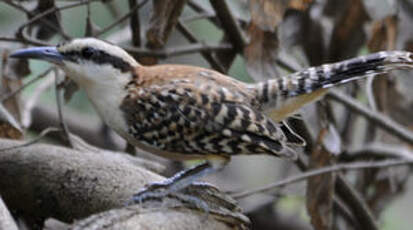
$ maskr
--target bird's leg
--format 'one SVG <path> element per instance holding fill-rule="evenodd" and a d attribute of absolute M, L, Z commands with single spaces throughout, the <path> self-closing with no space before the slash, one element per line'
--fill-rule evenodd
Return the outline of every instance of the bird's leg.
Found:
<path fill-rule="evenodd" d="M 147 186 L 137 193 L 132 197 L 133 203 L 140 203 L 148 199 L 158 199 L 166 196 L 170 194 L 175 194 L 192 184 L 195 180 L 208 174 L 214 172 L 218 170 L 223 167 L 216 167 L 208 161 L 205 162 L 185 170 L 179 172 L 173 176 L 161 182 L 152 183 Z"/>

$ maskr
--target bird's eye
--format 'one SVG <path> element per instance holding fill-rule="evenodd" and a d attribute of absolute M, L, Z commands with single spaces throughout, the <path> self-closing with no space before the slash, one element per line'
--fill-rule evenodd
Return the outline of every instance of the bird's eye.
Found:
<path fill-rule="evenodd" d="M 93 48 L 87 47 L 88 48 L 84 48 L 81 53 L 83 54 L 81 55 L 85 58 L 89 58 L 93 56 L 96 52 L 97 51 Z"/>

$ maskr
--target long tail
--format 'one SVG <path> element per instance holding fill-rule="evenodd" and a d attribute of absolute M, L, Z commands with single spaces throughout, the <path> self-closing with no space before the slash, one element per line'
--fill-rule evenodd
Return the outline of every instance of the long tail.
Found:
<path fill-rule="evenodd" d="M 256 92 L 257 98 L 262 103 L 264 110 L 271 110 L 272 118 L 279 121 L 287 117 L 306 104 L 314 101 L 321 97 L 326 91 L 325 89 L 339 85 L 353 80 L 385 73 L 395 69 L 408 68 L 413 68 L 413 53 L 402 51 L 385 51 L 359 57 L 331 64 L 326 64 L 316 67 L 312 67 L 302 71 L 276 79 L 250 85 Z"/>

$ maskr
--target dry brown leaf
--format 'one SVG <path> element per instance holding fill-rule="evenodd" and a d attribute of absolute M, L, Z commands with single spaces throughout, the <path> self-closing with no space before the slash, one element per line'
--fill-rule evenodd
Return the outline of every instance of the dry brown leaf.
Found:
<path fill-rule="evenodd" d="M 21 139 L 23 135 L 22 134 L 21 127 L 11 114 L 0 104 L 0 138 L 15 139 Z"/>
<path fill-rule="evenodd" d="M 311 222 L 314 228 L 318 230 L 327 230 L 331 229 L 332 225 L 332 211 L 333 199 L 335 183 L 335 177 L 336 177 L 334 173 L 330 173 L 312 177 L 308 180 L 307 193 L 306 195 L 307 199 L 307 209 L 309 214 L 311 218 Z M 318 140 L 318 144 L 312 153 L 310 157 L 310 161 L 309 168 L 314 169 L 325 167 L 331 165 L 333 161 L 333 157 L 321 144 L 326 136 L 328 135 L 329 129 L 325 128 L 320 131 Z"/>
<path fill-rule="evenodd" d="M 298 10 L 303 11 L 307 10 L 309 6 L 313 1 L 314 0 L 290 0 L 289 7 L 289 8 Z"/>
<path fill-rule="evenodd" d="M 307 9 L 310 4 L 314 0 L 251 0 L 250 5 L 251 21 L 261 29 L 265 31 L 275 31 L 276 28 L 280 23 L 283 19 L 285 11 L 289 8 L 303 11 Z"/>
<path fill-rule="evenodd" d="M 397 16 L 393 15 L 391 15 L 381 20 L 374 22 L 372 27 L 371 38 L 368 42 L 367 45 L 370 51 L 375 52 L 382 50 L 394 49 L 395 48 L 397 32 Z"/>
<path fill-rule="evenodd" d="M 288 6 L 289 0 L 250 0 L 251 21 L 262 30 L 266 31 L 270 31 L 274 32 L 276 28 L 282 20 L 285 11 Z"/>
<path fill-rule="evenodd" d="M 381 50 L 391 50 L 395 49 L 396 44 L 397 28 L 397 16 L 388 16 L 382 20 L 376 21 L 373 25 L 371 38 L 368 42 L 367 46 L 371 52 L 377 52 Z M 377 105 L 382 112 L 388 112 L 389 103 L 396 103 L 400 102 L 403 98 L 392 98 L 392 100 L 388 100 L 389 98 L 389 90 L 395 86 L 390 83 L 388 78 L 379 78 L 375 80 L 373 86 L 374 93 Z"/>
<path fill-rule="evenodd" d="M 2 100 L 0 104 L 0 137 L 8 138 L 13 139 L 18 139 L 22 138 L 22 131 L 18 120 L 20 120 L 20 105 L 17 94 L 6 99 L 5 95 L 6 96 L 20 88 L 22 85 L 21 79 L 23 74 L 30 72 L 28 69 L 28 62 L 13 62 L 14 65 L 10 65 L 8 57 L 8 52 L 4 52 L 3 55 L 2 61 L 1 78 L 0 93 Z"/>
<path fill-rule="evenodd" d="M 251 38 L 251 41 L 245 49 L 244 53 L 247 63 L 247 68 L 248 72 L 252 78 L 256 81 L 262 81 L 267 79 L 272 78 L 278 77 L 279 74 L 277 70 L 276 65 L 278 46 L 278 37 L 276 32 L 264 31 L 254 24 L 250 24 L 248 32 Z"/>
<path fill-rule="evenodd" d="M 330 52 L 328 61 L 338 61 L 347 58 L 355 56 L 358 52 L 360 47 L 364 44 L 366 37 L 365 33 L 363 28 L 365 24 L 369 19 L 368 15 L 361 0 L 352 0 L 348 1 L 339 1 L 345 4 L 344 10 L 341 6 L 340 8 L 336 7 L 334 12 L 330 12 L 336 17 L 332 36 L 330 42 L 329 52 Z M 329 3 L 333 4 L 338 1 L 335 1 L 330 0 Z"/>
<path fill-rule="evenodd" d="M 250 38 L 250 43 L 244 48 L 244 54 L 246 59 L 248 72 L 254 80 L 259 81 L 278 77 L 279 75 L 276 65 L 276 61 L 278 56 L 279 41 L 278 34 L 278 27 L 283 19 L 285 11 L 290 8 L 305 10 L 312 1 L 313 0 L 251 0 L 250 3 L 251 21 L 248 28 L 248 34 Z"/>
<path fill-rule="evenodd" d="M 254 80 L 261 81 L 270 78 L 278 77 L 278 72 L 276 66 L 277 52 L 279 43 L 277 31 L 277 27 L 282 20 L 285 11 L 288 6 L 289 0 L 274 1 L 268 0 L 250 0 L 251 21 L 248 30 L 248 34 L 250 38 L 250 43 L 244 48 L 244 54 L 246 59 L 248 72 Z"/>

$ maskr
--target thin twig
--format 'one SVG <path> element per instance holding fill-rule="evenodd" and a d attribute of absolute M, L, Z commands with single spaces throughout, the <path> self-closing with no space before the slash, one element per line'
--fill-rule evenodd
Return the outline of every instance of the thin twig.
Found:
<path fill-rule="evenodd" d="M 143 0 L 142 2 L 136 5 L 126 14 L 113 22 L 113 23 L 108 26 L 100 31 L 100 32 L 95 35 L 97 37 L 98 37 L 105 33 L 119 24 L 130 17 L 134 12 L 143 6 L 149 1 L 147 0 Z"/>
<path fill-rule="evenodd" d="M 56 99 L 57 109 L 59 120 L 60 126 L 63 132 L 64 140 L 67 141 L 68 145 L 71 147 L 73 147 L 74 146 L 72 142 L 70 137 L 70 133 L 66 123 L 65 122 L 63 117 L 62 104 L 62 98 L 58 82 L 58 72 L 57 68 L 54 69 L 55 75 L 55 87 Z"/>
<path fill-rule="evenodd" d="M 366 93 L 368 101 L 370 106 L 373 111 L 378 111 L 378 109 L 373 90 L 373 84 L 375 77 L 376 76 L 371 76 L 366 79 Z"/>
<path fill-rule="evenodd" d="M 41 95 L 49 88 L 54 84 L 54 79 L 52 75 L 46 75 L 46 79 L 41 82 L 36 88 L 33 93 L 24 103 L 23 108 L 21 114 L 21 123 L 23 128 L 27 128 L 31 125 L 32 119 L 32 111 L 35 106 L 37 103 Z"/>
<path fill-rule="evenodd" d="M 35 15 L 30 11 L 21 6 L 16 4 L 9 0 L 6 0 L 5 3 L 25 13 L 30 16 L 34 16 L 34 17 L 22 25 L 18 30 L 19 31 L 20 31 L 25 27 L 29 25 L 38 20 L 39 20 L 43 23 L 48 27 L 56 31 L 66 39 L 70 38 L 63 30 L 55 25 L 50 21 L 48 19 L 44 18 L 43 17 L 51 13 L 52 12 L 54 12 L 58 9 L 55 7 L 51 8 L 37 15 Z"/>
<path fill-rule="evenodd" d="M 79 136 L 86 141 L 91 144 L 102 148 L 114 150 L 120 150 L 125 144 L 123 139 L 112 134 L 113 131 L 105 129 L 101 120 L 91 115 L 87 115 L 69 108 L 64 109 L 65 115 L 65 122 L 70 128 L 70 132 Z M 38 119 L 33 119 L 30 129 L 36 132 L 40 132 L 44 129 L 50 127 L 59 127 L 59 123 L 60 121 L 56 112 L 57 109 L 55 105 L 51 105 L 37 104 L 32 112 L 32 117 L 36 117 Z M 61 137 L 54 135 L 53 139 L 57 141 L 61 141 Z"/>
<path fill-rule="evenodd" d="M 141 35 L 141 27 L 140 23 L 139 10 L 134 10 L 131 15 L 130 18 L 130 28 L 132 36 L 132 43 L 133 45 L 138 47 L 141 46 L 142 42 Z M 138 0 L 129 0 L 129 6 L 132 11 L 138 4 Z"/>
<path fill-rule="evenodd" d="M 141 47 L 122 46 L 123 49 L 130 53 L 138 56 L 142 56 L 162 58 L 168 58 L 170 57 L 184 55 L 201 52 L 207 52 L 228 51 L 233 49 L 232 44 L 226 44 L 212 45 L 200 43 L 196 43 L 198 44 L 193 44 L 187 45 L 180 47 L 168 48 L 157 50 L 153 50 Z M 25 43 L 26 42 L 34 45 L 43 46 L 51 46 L 51 44 L 33 40 L 29 40 L 13 38 L 5 37 L 0 37 L 0 40 L 8 41 Z"/>
<path fill-rule="evenodd" d="M 38 20 L 45 20 L 42 18 L 46 16 L 49 14 L 53 13 L 57 11 L 61 11 L 73 8 L 87 4 L 91 2 L 98 1 L 96 0 L 85 0 L 87 1 L 83 1 L 72 4 L 66 5 L 67 6 L 57 7 L 51 8 L 41 13 L 36 15 L 32 18 L 19 27 L 18 32 L 19 33 L 23 36 L 25 42 L 28 43 L 35 45 L 48 45 L 43 42 L 44 41 L 35 40 L 31 38 L 26 34 L 26 30 L 27 26 Z M 59 29 L 57 29 L 58 33 L 59 31 L 65 39 L 70 39 L 71 37 Z M 50 23 L 47 20 L 46 23 Z"/>
<path fill-rule="evenodd" d="M 86 15 L 85 36 L 88 37 L 93 37 L 95 32 L 93 26 L 93 24 L 91 16 L 91 9 L 90 2 L 88 2 L 86 6 L 86 10 L 87 16 Z"/>
<path fill-rule="evenodd" d="M 342 200 L 346 204 L 353 214 L 353 218 L 357 219 L 358 223 L 366 229 L 371 230 L 378 230 L 377 222 L 372 214 L 371 210 L 366 203 L 366 202 L 361 196 L 353 187 L 353 186 L 346 181 L 346 179 L 342 173 L 338 173 L 336 177 L 336 185 L 334 197 L 334 204 L 338 204 L 337 201 Z M 298 159 L 295 162 L 298 168 L 303 171 L 308 171 L 308 167 L 305 162 L 302 156 L 299 155 Z M 300 129 L 302 129 L 302 133 L 309 133 L 308 127 L 304 126 Z M 307 145 L 305 149 L 306 152 L 311 152 L 313 148 L 309 145 Z M 345 212 L 340 205 L 335 206 L 340 209 L 341 212 Z M 311 140 L 308 135 L 307 140 Z M 308 142 L 310 144 L 313 142 Z"/>
<path fill-rule="evenodd" d="M 371 209 L 364 198 L 362 196 L 347 180 L 343 174 L 343 173 L 339 172 L 336 179 L 335 189 L 340 198 L 348 205 L 355 217 L 363 228 L 363 229 L 368 230 L 379 230 L 378 225 L 375 217 Z"/>
<path fill-rule="evenodd" d="M 352 227 L 353 225 L 355 229 L 361 229 L 360 224 L 356 219 L 354 215 L 345 204 L 345 203 L 336 196 L 334 196 L 333 205 L 334 210 L 338 212 L 342 218 L 348 222 Z"/>
<path fill-rule="evenodd" d="M 212 68 L 222 73 L 226 72 L 225 71 L 225 69 L 221 64 L 211 53 L 203 51 L 201 54 L 204 58 L 204 59 L 208 61 Z M 179 20 L 177 25 L 177 29 L 188 39 L 190 43 L 196 43 L 200 42 L 198 40 L 192 32 Z"/>
<path fill-rule="evenodd" d="M 375 111 L 370 110 L 363 105 L 348 96 L 338 92 L 337 90 L 330 90 L 327 97 L 343 104 L 350 109 L 359 114 L 364 116 L 370 121 L 375 123 L 379 127 L 385 130 L 391 134 L 408 143 L 413 146 L 413 133 L 394 121 L 378 112 L 373 112 Z"/>
<path fill-rule="evenodd" d="M 0 152 L 7 151 L 14 149 L 15 149 L 28 146 L 36 143 L 46 136 L 47 135 L 52 132 L 57 132 L 62 131 L 58 128 L 52 127 L 48 127 L 50 128 L 45 129 L 35 138 L 25 143 L 14 146 L 4 148 L 0 148 Z"/>
<path fill-rule="evenodd" d="M 28 40 L 20 38 L 10 37 L 5 36 L 0 36 L 0 41 L 12 42 L 16 42 L 18 43 L 34 45 L 39 46 L 50 46 L 50 45 L 44 42 L 43 42 L 36 40 L 32 40 L 30 39 Z"/>
<path fill-rule="evenodd" d="M 400 157 L 408 159 L 413 159 L 413 153 L 408 147 L 404 146 L 396 145 L 381 143 L 374 143 L 366 146 L 361 147 L 351 151 L 348 151 L 340 157 L 340 160 L 347 161 L 355 161 L 359 159 L 372 158 L 380 159 L 385 158 L 400 158 Z"/>
<path fill-rule="evenodd" d="M 27 32 L 27 28 L 24 28 L 21 32 L 20 36 L 24 39 L 23 40 L 27 41 L 29 43 L 36 43 L 41 46 L 48 46 L 48 44 L 47 43 L 30 36 Z"/>
<path fill-rule="evenodd" d="M 53 68 L 51 67 L 39 75 L 34 78 L 30 80 L 19 88 L 14 91 L 9 93 L 5 95 L 0 99 L 0 103 L 4 103 L 3 102 L 11 97 L 12 97 L 19 93 L 28 86 L 32 84 L 46 76 Z"/>
<path fill-rule="evenodd" d="M 128 26 L 126 26 L 122 28 L 113 33 L 112 33 L 106 37 L 106 40 L 110 41 L 115 44 L 119 44 L 124 43 L 128 41 L 132 35 L 131 34 L 130 27 Z"/>
<path fill-rule="evenodd" d="M 207 19 L 213 24 L 218 27 L 220 27 L 219 24 L 219 19 L 218 21 L 215 12 L 211 12 L 210 10 L 206 8 L 201 4 L 195 1 L 188 1 L 187 5 L 193 10 L 199 14 L 201 15 L 208 14 L 213 14 L 216 16 L 214 17 L 205 18 Z"/>
<path fill-rule="evenodd" d="M 282 187 L 302 181 L 312 177 L 327 173 L 338 172 L 336 171 L 353 170 L 367 169 L 374 168 L 385 168 L 409 164 L 413 164 L 413 159 L 401 159 L 397 160 L 388 160 L 377 162 L 360 162 L 341 164 L 337 164 L 332 166 L 320 168 L 296 175 L 290 177 L 275 183 L 270 184 L 262 187 L 242 192 L 237 194 L 233 194 L 232 197 L 238 199 L 252 195 L 257 193 L 261 193 L 268 192 L 277 188 Z"/>
<path fill-rule="evenodd" d="M 4 2 L 8 5 L 14 8 L 27 14 L 31 13 L 30 12 L 30 11 L 20 5 L 15 3 L 11 0 L 5 0 Z"/>
<path fill-rule="evenodd" d="M 211 19 L 215 17 L 216 17 L 216 15 L 215 13 L 203 12 L 202 13 L 190 16 L 184 17 L 182 17 L 181 21 L 184 23 L 189 23 L 198 20 L 207 19 Z"/>
<path fill-rule="evenodd" d="M 61 11 L 69 9 L 80 6 L 85 4 L 89 4 L 91 2 L 96 1 L 98 0 L 88 0 L 86 1 L 78 2 L 73 4 L 65 5 L 67 6 L 57 7 L 51 8 L 35 16 L 29 20 L 19 27 L 18 32 L 18 34 L 21 34 L 22 38 L 20 38 L 0 37 L 0 40 L 4 41 L 17 42 L 21 42 L 21 43 L 34 45 L 41 46 L 48 46 L 49 44 L 39 40 L 31 38 L 26 32 L 26 30 L 27 26 L 34 22 L 38 20 L 45 20 L 42 18 L 46 16 L 49 14 L 53 13 L 57 11 Z M 71 36 L 65 35 L 66 36 L 61 35 L 68 40 Z M 23 8 L 19 10 L 26 10 Z M 48 22 L 47 20 L 46 23 Z"/>
<path fill-rule="evenodd" d="M 373 88 L 373 84 L 375 77 L 376 76 L 368 76 L 366 80 L 365 90 L 366 92 L 368 103 L 372 111 L 377 112 L 379 112 L 379 110 Z M 365 133 L 364 138 L 363 142 L 365 143 L 369 143 L 379 139 L 379 138 L 378 134 L 382 134 L 382 131 L 381 133 L 377 131 L 377 126 L 373 123 L 369 122 L 366 126 Z M 379 82 L 383 82 L 384 79 L 379 79 Z"/>
<path fill-rule="evenodd" d="M 130 53 L 139 56 L 146 56 L 162 58 L 166 58 L 174 56 L 184 55 L 189 54 L 201 52 L 211 52 L 229 50 L 233 49 L 232 45 L 228 44 L 210 45 L 200 43 L 202 44 L 194 44 L 186 45 L 181 47 L 167 48 L 159 50 L 154 50 L 145 48 L 135 47 L 127 47 L 123 46 L 123 48 Z"/>
<path fill-rule="evenodd" d="M 235 48 L 238 52 L 242 53 L 243 49 L 246 45 L 248 43 L 242 30 L 237 21 L 230 10 L 226 0 L 210 0 L 210 2 L 215 11 L 217 16 L 219 19 L 223 29 L 224 29 L 232 42 L 230 43 L 234 44 Z"/>

